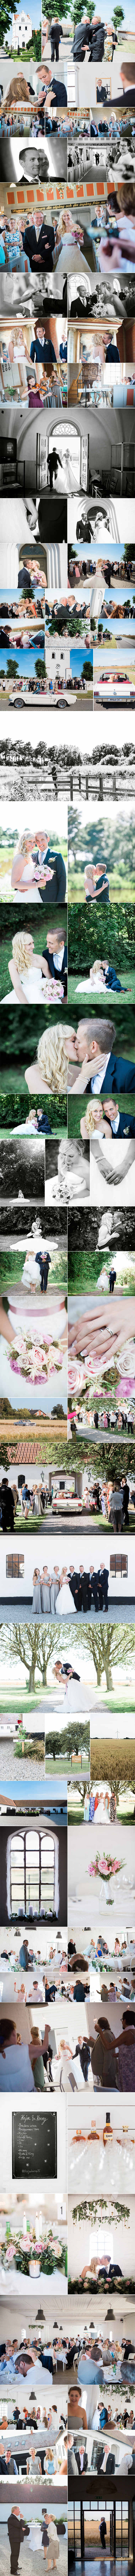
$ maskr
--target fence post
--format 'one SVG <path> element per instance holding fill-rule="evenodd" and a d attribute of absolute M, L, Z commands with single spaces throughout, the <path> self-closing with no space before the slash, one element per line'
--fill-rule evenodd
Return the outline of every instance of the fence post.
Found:
<path fill-rule="evenodd" d="M 71 773 L 70 778 L 70 801 L 73 801 L 73 773 Z"/>
<path fill-rule="evenodd" d="M 103 774 L 101 771 L 99 774 L 99 790 L 100 798 L 103 802 Z"/>

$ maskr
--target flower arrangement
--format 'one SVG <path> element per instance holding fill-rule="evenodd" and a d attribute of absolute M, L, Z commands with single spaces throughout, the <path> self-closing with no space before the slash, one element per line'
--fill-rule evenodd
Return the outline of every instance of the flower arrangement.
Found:
<path fill-rule="evenodd" d="M 88 1864 L 88 1874 L 103 1878 L 108 1880 L 112 1876 L 118 1873 L 122 1866 L 122 1861 L 115 1859 L 110 1853 L 104 1854 L 103 1853 L 102 1860 L 99 1851 L 97 1851 L 96 1858 Z"/>
<path fill-rule="evenodd" d="M 57 2266 L 60 2271 L 66 2273 L 67 2265 L 67 2250 L 64 2243 L 59 2239 L 59 2235 L 54 2236 L 51 2226 L 37 2242 L 36 2231 L 27 2221 L 27 2236 L 25 2240 L 21 2229 L 15 2229 L 10 2232 L 10 2225 L 7 2221 L 5 2236 L 1 2245 L 1 2260 L 4 2270 L 8 2270 L 14 2261 L 17 2270 L 27 2277 L 32 2269 L 47 2275 L 55 2272 Z"/>

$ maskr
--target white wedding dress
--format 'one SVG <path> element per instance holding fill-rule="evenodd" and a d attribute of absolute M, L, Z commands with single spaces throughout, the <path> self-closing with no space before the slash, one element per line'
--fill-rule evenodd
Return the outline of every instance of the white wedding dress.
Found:
<path fill-rule="evenodd" d="M 44 982 L 40 965 L 36 970 L 34 964 L 29 969 L 28 973 L 24 969 L 20 977 L 22 992 L 26 1002 L 34 1005 L 45 1001 Z M 18 1006 L 16 993 L 13 985 L 9 983 L 9 989 L 4 998 L 5 1003 L 12 1003 Z"/>
<path fill-rule="evenodd" d="M 76 1615 L 75 1607 L 73 1598 L 69 1583 L 65 1581 L 62 1585 L 59 1596 L 59 1616 L 64 1617 L 70 1612 L 70 1617 Z"/>

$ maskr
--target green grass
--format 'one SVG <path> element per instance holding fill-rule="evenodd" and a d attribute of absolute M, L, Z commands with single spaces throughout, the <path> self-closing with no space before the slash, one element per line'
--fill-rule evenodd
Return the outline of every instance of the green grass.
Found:
<path fill-rule="evenodd" d="M 109 874 L 109 905 L 113 907 L 115 903 L 122 905 L 135 903 L 134 858 L 134 823 L 130 818 L 130 844 L 127 817 L 123 826 L 123 815 L 118 817 L 116 804 L 113 821 L 102 815 L 91 824 L 88 820 L 85 808 L 85 820 L 83 826 L 81 816 L 68 812 L 68 901 L 77 905 L 83 901 L 84 887 L 84 869 L 91 850 L 94 865 L 98 862 L 105 863 Z M 105 941 L 108 934 L 109 907 L 104 907 Z M 124 770 L 123 772 L 123 800 L 124 798 Z M 98 902 L 96 908 L 96 922 L 98 913 Z M 85 905 L 85 916 L 88 909 Z M 95 913 L 94 905 L 91 912 Z"/>
<path fill-rule="evenodd" d="M 68 1003 L 74 1005 L 79 999 L 77 986 L 84 974 L 84 982 L 89 970 L 89 966 L 85 957 L 85 962 L 78 961 L 78 966 L 76 975 L 68 974 Z M 126 1010 L 126 1000 L 130 999 L 133 1004 L 135 999 L 135 970 L 132 965 L 132 970 L 127 971 L 127 967 L 125 967 L 125 975 L 121 970 L 121 982 L 123 994 L 126 983 L 125 1004 Z M 105 992 L 105 1009 L 109 1008 L 110 996 L 106 989 Z M 118 1003 L 120 998 L 116 991 L 113 996 L 114 1006 L 118 1007 Z M 101 993 L 98 997 L 98 986 L 96 989 L 96 1002 L 101 1000 Z M 90 994 L 86 998 L 90 1008 Z M 80 995 L 80 1001 L 82 1004 L 83 995 Z"/>
<path fill-rule="evenodd" d="M 79 1250 L 77 1246 L 71 1245 L 68 1237 L 68 1295 L 76 1291 L 78 1295 L 81 1290 L 90 1294 L 95 1293 L 100 1277 L 100 1273 L 108 1271 L 108 1290 L 109 1288 L 109 1269 L 111 1265 L 111 1254 L 106 1249 L 106 1256 L 91 1252 L 88 1246 L 80 1246 Z M 132 1269 L 130 1265 L 130 1256 L 128 1256 L 129 1264 L 129 1269 L 127 1269 L 126 1257 L 123 1253 L 122 1274 L 122 1279 L 117 1281 L 118 1293 L 120 1289 L 123 1295 L 133 1295 L 135 1288 L 135 1261 Z"/>
<path fill-rule="evenodd" d="M 9 1088 L 9 1074 L 4 1070 L 3 1079 L 3 1088 L 1 1088 L 0 1113 L 1 1134 L 16 1131 L 21 1124 L 25 1132 L 26 1121 L 29 1114 L 30 1103 L 28 1091 L 22 1084 L 23 1095 L 21 1112 L 20 1091 L 20 1080 L 16 1087 Z M 47 1115 L 52 1138 L 59 1138 L 62 1132 L 67 1139 L 67 1095 L 56 1095 L 56 1097 L 46 1094 L 45 1103 L 45 1110 Z M 43 1093 L 38 1095 L 38 1107 L 43 1108 Z M 37 1109 L 37 1094 L 33 1095 L 33 1109 Z"/>

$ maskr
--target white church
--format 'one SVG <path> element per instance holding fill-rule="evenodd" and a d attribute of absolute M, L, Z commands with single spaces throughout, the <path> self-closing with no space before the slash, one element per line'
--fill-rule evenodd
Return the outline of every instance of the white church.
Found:
<path fill-rule="evenodd" d="M 48 688 L 50 684 L 52 692 L 55 688 L 55 685 L 59 683 L 62 687 L 67 685 L 70 679 L 70 642 L 68 636 L 64 639 L 57 636 L 52 642 L 47 638 L 45 641 L 45 672 Z"/>
<path fill-rule="evenodd" d="M 32 45 L 32 24 L 30 16 L 23 9 L 18 15 L 14 13 L 12 19 L 12 48 L 15 53 L 22 53 L 30 42 Z"/>

